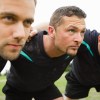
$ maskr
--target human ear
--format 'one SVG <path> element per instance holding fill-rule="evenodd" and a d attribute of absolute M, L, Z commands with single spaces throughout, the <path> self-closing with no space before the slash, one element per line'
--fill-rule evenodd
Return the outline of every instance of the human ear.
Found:
<path fill-rule="evenodd" d="M 98 43 L 100 43 L 100 34 L 98 37 Z"/>
<path fill-rule="evenodd" d="M 54 37 L 55 31 L 54 27 L 53 26 L 49 26 L 48 29 L 48 34 L 52 37 Z"/>

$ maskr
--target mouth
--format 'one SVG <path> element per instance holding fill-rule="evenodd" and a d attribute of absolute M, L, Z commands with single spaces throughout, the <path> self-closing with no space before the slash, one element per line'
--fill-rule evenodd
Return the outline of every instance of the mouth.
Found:
<path fill-rule="evenodd" d="M 23 47 L 23 44 L 8 44 L 8 47 L 12 49 L 16 49 L 17 50 Z"/>
<path fill-rule="evenodd" d="M 74 48 L 79 48 L 79 45 L 75 46 L 70 46 Z"/>
<path fill-rule="evenodd" d="M 74 50 L 78 50 L 79 48 L 79 46 L 72 46 L 71 48 Z"/>

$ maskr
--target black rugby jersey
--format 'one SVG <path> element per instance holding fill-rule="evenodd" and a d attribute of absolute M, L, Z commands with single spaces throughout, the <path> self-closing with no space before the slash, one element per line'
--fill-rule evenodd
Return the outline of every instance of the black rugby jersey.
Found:
<path fill-rule="evenodd" d="M 100 84 L 100 56 L 98 52 L 98 35 L 99 35 L 97 31 L 95 30 L 92 31 L 88 30 L 87 30 L 85 34 L 84 40 L 78 51 L 78 53 L 74 60 L 73 61 L 72 67 L 72 71 L 77 79 L 78 79 L 81 84 L 86 85 L 96 85 Z"/>
<path fill-rule="evenodd" d="M 12 66 L 9 73 L 7 78 L 7 82 L 9 85 L 22 91 L 32 92 L 44 89 L 49 86 L 49 85 L 54 84 L 55 81 L 58 80 L 63 73 L 67 67 L 68 63 L 69 64 L 73 57 L 71 57 L 67 55 L 63 55 L 59 57 L 50 58 L 45 52 L 43 44 L 43 35 L 45 35 L 48 33 L 45 31 L 39 33 L 31 39 L 31 41 L 27 43 L 21 53 L 21 54 L 17 60 L 11 62 L 12 64 Z"/>
<path fill-rule="evenodd" d="M 1 56 L 0 59 L 0 73 L 2 71 L 6 64 L 7 60 L 4 60 Z"/>

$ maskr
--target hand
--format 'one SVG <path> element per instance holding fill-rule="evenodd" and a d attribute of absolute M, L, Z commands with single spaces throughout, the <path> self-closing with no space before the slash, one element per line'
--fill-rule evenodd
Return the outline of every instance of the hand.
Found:
<path fill-rule="evenodd" d="M 36 35 L 38 31 L 35 29 L 31 28 L 29 37 L 28 38 L 27 42 L 29 42 L 30 41 L 32 37 Z"/>

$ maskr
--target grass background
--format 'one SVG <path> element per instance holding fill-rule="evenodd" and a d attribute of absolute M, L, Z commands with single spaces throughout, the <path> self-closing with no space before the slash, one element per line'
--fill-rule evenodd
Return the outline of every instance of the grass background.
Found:
<path fill-rule="evenodd" d="M 84 99 L 79 99 L 82 100 L 100 100 L 100 91 L 99 93 L 97 92 L 96 91 L 94 88 L 92 88 L 89 93 L 89 96 L 88 97 Z M 64 73 L 61 78 L 57 81 L 55 83 L 62 93 L 64 93 L 65 88 L 66 84 L 65 73 Z M 2 88 L 4 85 L 6 81 L 6 76 L 0 76 L 0 100 L 4 100 L 4 96 L 5 97 L 3 93 L 2 92 Z"/>
<path fill-rule="evenodd" d="M 2 94 L 2 89 L 6 81 L 6 76 L 0 76 L 0 100 L 5 100 L 4 97 L 5 97 L 3 93 Z"/>

